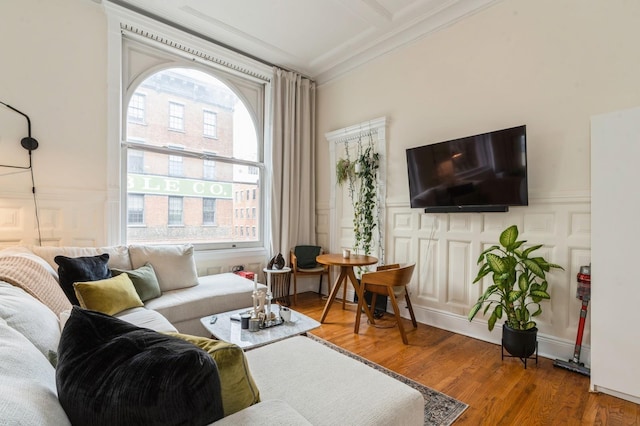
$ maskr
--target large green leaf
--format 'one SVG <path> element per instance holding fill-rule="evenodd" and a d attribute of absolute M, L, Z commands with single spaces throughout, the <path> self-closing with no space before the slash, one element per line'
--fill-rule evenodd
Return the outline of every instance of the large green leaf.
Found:
<path fill-rule="evenodd" d="M 522 273 L 524 274 L 521 274 L 518 280 L 518 284 L 519 288 L 522 292 L 526 292 L 529 288 L 529 282 L 527 274 Z"/>
<path fill-rule="evenodd" d="M 527 258 L 530 253 L 542 247 L 543 246 L 541 243 L 540 245 L 536 245 L 529 248 L 528 248 L 522 252 L 522 256 L 523 258 Z"/>
<path fill-rule="evenodd" d="M 543 270 L 537 262 L 531 259 L 524 259 L 523 262 L 526 267 L 533 273 L 537 276 L 541 278 L 545 278 L 545 274 Z"/>
<path fill-rule="evenodd" d="M 522 292 L 521 291 L 513 290 L 514 291 L 510 291 L 507 295 L 507 301 L 509 302 L 513 302 L 517 300 L 522 294 Z"/>
<path fill-rule="evenodd" d="M 540 305 L 538 303 L 538 309 L 532 314 L 530 315 L 533 317 L 540 315 L 542 313 L 542 309 Z"/>
<path fill-rule="evenodd" d="M 545 291 L 539 290 L 535 290 L 537 291 L 531 291 L 531 293 L 530 293 L 532 297 L 536 297 L 542 299 L 550 299 L 550 295 Z"/>
<path fill-rule="evenodd" d="M 496 317 L 495 310 L 489 318 L 488 323 L 488 327 L 489 331 L 492 331 L 498 318 Z"/>
<path fill-rule="evenodd" d="M 468 315 L 468 320 L 471 321 L 476 315 L 481 308 L 482 306 L 482 302 L 477 302 L 472 308 Z"/>
<path fill-rule="evenodd" d="M 499 237 L 499 241 L 502 246 L 510 250 L 512 246 L 516 241 L 518 236 L 518 230 L 516 225 L 512 225 L 503 231 Z"/>
<path fill-rule="evenodd" d="M 495 245 L 493 245 L 485 250 L 481 253 L 478 259 L 477 264 L 479 264 L 484 260 L 484 256 L 488 253 L 496 249 L 499 249 L 499 246 Z"/>
<path fill-rule="evenodd" d="M 503 274 L 506 270 L 506 266 L 503 258 L 489 252 L 486 256 L 487 261 L 490 266 L 491 270 L 496 274 Z"/>
<path fill-rule="evenodd" d="M 479 281 L 491 272 L 490 265 L 486 263 L 482 265 L 482 266 L 473 282 L 474 283 L 478 282 Z"/>
<path fill-rule="evenodd" d="M 534 328 L 536 325 L 537 324 L 533 321 L 529 321 L 524 327 L 524 330 L 528 330 Z"/>

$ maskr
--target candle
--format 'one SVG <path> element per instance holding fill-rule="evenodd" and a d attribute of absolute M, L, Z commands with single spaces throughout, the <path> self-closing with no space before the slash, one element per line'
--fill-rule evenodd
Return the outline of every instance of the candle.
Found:
<path fill-rule="evenodd" d="M 254 274 L 254 291 L 257 291 L 257 278 L 258 280 L 257 275 L 259 274 L 255 273 L 257 274 Z"/>
<path fill-rule="evenodd" d="M 268 273 L 267 276 L 267 292 L 270 296 L 272 294 L 271 291 L 271 274 Z"/>

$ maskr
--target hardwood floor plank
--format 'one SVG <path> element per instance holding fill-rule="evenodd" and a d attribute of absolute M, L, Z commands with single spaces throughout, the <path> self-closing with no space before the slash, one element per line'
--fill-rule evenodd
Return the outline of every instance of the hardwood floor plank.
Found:
<path fill-rule="evenodd" d="M 359 334 L 354 334 L 355 305 L 349 303 L 344 311 L 341 307 L 341 301 L 337 300 L 329 313 L 326 323 L 311 332 L 317 336 L 432 388 L 466 403 L 470 406 L 456 422 L 456 426 L 463 425 L 640 425 L 640 406 L 608 395 L 590 393 L 588 377 L 553 366 L 553 360 L 540 357 L 537 365 L 530 359 L 526 371 L 518 358 L 501 359 L 500 346 L 421 324 L 415 330 L 408 319 L 404 323 L 410 345 L 403 345 L 392 314 L 387 314 L 373 326 L 363 320 Z M 326 301 L 314 293 L 298 294 L 298 304 L 291 307 L 319 321 Z"/>

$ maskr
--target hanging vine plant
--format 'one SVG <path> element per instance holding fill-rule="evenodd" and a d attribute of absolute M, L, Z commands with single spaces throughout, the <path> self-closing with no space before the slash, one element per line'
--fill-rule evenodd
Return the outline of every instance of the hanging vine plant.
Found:
<path fill-rule="evenodd" d="M 378 209 L 377 176 L 379 165 L 379 156 L 371 144 L 363 149 L 360 139 L 358 145 L 358 157 L 352 161 L 349 156 L 348 146 L 345 142 L 346 158 L 338 160 L 336 164 L 336 180 L 339 185 L 348 184 L 349 195 L 352 202 L 354 213 L 353 223 L 354 235 L 354 250 L 358 253 L 370 255 L 376 229 L 378 225 Z"/>
<path fill-rule="evenodd" d="M 355 170 L 356 175 L 360 182 L 360 185 L 357 199 L 354 204 L 354 225 L 355 249 L 367 255 L 371 254 L 371 248 L 374 232 L 377 225 L 377 189 L 376 185 L 377 177 L 377 172 L 379 165 L 379 158 L 378 153 L 374 152 L 370 145 L 364 151 L 357 159 Z"/>

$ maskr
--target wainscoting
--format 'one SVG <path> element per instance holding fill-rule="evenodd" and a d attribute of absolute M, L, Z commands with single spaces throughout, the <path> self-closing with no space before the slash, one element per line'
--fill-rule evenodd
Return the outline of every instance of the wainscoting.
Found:
<path fill-rule="evenodd" d="M 387 199 L 386 208 L 385 250 L 387 263 L 417 263 L 410 289 L 412 300 L 418 321 L 423 323 L 495 343 L 500 343 L 501 333 L 498 329 L 489 334 L 486 325 L 486 318 L 480 316 L 470 323 L 466 315 L 481 293 L 484 283 L 471 285 L 478 270 L 476 263 L 481 252 L 496 242 L 501 231 L 511 224 L 516 224 L 520 231 L 520 238 L 543 246 L 537 253 L 562 266 L 566 271 L 554 271 L 549 277 L 551 300 L 543 303 L 543 313 L 538 319 L 540 355 L 555 358 L 570 359 L 573 355 L 581 302 L 575 296 L 577 287 L 576 276 L 580 266 L 590 263 L 590 229 L 591 225 L 590 198 L 588 193 L 556 194 L 546 197 L 530 197 L 529 207 L 511 208 L 508 213 L 480 213 L 424 214 L 421 209 L 410 209 L 407 202 Z M 324 226 L 331 214 L 329 206 L 318 206 L 318 241 L 328 247 L 331 239 L 328 227 Z M 581 361 L 590 364 L 590 316 L 587 316 Z"/>

